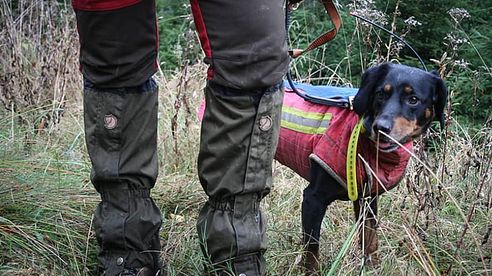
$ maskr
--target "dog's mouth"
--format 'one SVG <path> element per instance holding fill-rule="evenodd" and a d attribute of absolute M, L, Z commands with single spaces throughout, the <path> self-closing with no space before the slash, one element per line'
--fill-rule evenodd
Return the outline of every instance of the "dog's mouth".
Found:
<path fill-rule="evenodd" d="M 375 135 L 374 134 L 370 136 L 370 140 L 374 143 L 378 150 L 382 152 L 391 152 L 396 150 L 402 144 L 404 144 L 404 141 L 400 141 L 406 139 L 394 139 L 383 133 L 380 133 L 379 136 Z"/>
<path fill-rule="evenodd" d="M 373 141 L 376 145 L 379 151 L 384 152 L 391 152 L 397 149 L 399 146 L 398 144 L 392 141 L 388 141 L 380 139 L 378 140 L 380 141 Z"/>
<path fill-rule="evenodd" d="M 402 145 L 406 143 L 411 140 L 411 136 L 405 135 L 403 137 L 387 134 L 381 131 L 376 134 L 374 130 L 372 131 L 366 132 L 367 136 L 375 145 L 380 152 L 391 152 L 396 150 Z M 372 121 L 366 121 L 364 125 L 365 129 L 372 129 Z M 369 124 L 370 128 L 367 126 Z"/>

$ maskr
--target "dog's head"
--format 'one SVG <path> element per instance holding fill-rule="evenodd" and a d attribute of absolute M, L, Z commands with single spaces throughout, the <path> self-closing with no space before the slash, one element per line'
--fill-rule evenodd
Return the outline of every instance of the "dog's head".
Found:
<path fill-rule="evenodd" d="M 447 90 L 443 81 L 436 72 L 430 73 L 420 69 L 396 64 L 385 63 L 381 65 L 370 68 L 363 74 L 361 86 L 354 100 L 354 109 L 360 116 L 364 116 L 364 125 L 367 134 L 372 141 L 379 141 L 379 149 L 383 151 L 391 151 L 399 147 L 393 140 L 378 132 L 383 132 L 402 144 L 416 138 L 425 132 L 433 120 L 439 121 L 442 129 L 444 125 L 444 110 L 447 99 Z"/>

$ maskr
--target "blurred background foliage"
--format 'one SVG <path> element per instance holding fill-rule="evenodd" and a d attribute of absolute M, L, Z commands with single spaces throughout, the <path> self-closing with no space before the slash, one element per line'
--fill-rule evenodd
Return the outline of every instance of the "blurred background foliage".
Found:
<path fill-rule="evenodd" d="M 386 61 L 398 62 L 416 66 L 420 66 L 414 54 L 391 36 L 372 26 L 360 22 L 348 14 L 354 12 L 379 24 L 405 39 L 422 57 L 429 69 L 437 69 L 446 80 L 451 93 L 452 115 L 464 122 L 479 126 L 491 119 L 492 89 L 492 0 L 477 1 L 473 0 L 416 0 L 412 1 L 392 0 L 340 0 L 336 2 L 342 18 L 343 26 L 336 39 L 321 48 L 299 58 L 291 63 L 295 80 L 319 84 L 348 85 L 357 86 L 362 72 L 373 64 Z M 164 76 L 172 76 L 186 66 L 201 61 L 203 56 L 195 33 L 188 0 L 156 0 L 160 38 L 160 66 Z M 332 27 L 320 1 L 306 0 L 290 15 L 289 37 L 289 48 L 304 48 L 319 35 Z M 27 1 L 13 0 L 8 3 L 12 12 L 20 12 L 30 5 Z M 59 10 L 64 13 L 69 10 L 70 0 L 57 0 L 55 1 L 41 1 L 48 8 L 57 3 L 68 8 Z M 65 19 L 68 16 L 54 16 L 46 20 Z M 9 109 L 12 102 L 4 101 L 4 105 Z M 9 26 L 2 26 L 4 35 Z M 18 16 L 5 14 L 5 18 Z M 6 53 L 12 49 L 3 49 Z"/>
<path fill-rule="evenodd" d="M 318 84 L 323 83 L 338 85 L 352 84 L 356 86 L 362 72 L 375 63 L 387 61 L 395 61 L 416 66 L 420 66 L 416 58 L 409 49 L 404 47 L 392 37 L 374 27 L 359 22 L 348 13 L 355 12 L 384 26 L 403 38 L 414 47 L 430 69 L 437 69 L 446 80 L 451 93 L 452 111 L 457 118 L 473 124 L 481 125 L 492 115 L 489 109 L 492 104 L 492 19 L 492 0 L 477 1 L 469 0 L 424 0 L 407 1 L 395 0 L 341 0 L 336 2 L 343 21 L 342 29 L 336 39 L 321 48 L 295 60 L 292 64 L 292 70 L 296 80 Z M 171 74 L 185 64 L 193 63 L 203 58 L 195 34 L 190 30 L 194 27 L 189 12 L 189 2 L 185 0 L 157 0 L 159 20 L 160 39 L 160 63 L 164 73 Z M 331 23 L 319 1 L 305 0 L 291 15 L 289 48 L 303 48 L 316 37 L 331 28 Z"/>

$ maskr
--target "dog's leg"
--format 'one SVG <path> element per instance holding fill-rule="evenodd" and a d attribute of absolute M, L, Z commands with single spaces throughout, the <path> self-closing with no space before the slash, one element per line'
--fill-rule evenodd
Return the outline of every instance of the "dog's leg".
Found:
<path fill-rule="evenodd" d="M 354 201 L 354 210 L 356 221 L 358 220 L 360 215 L 363 215 L 363 222 L 364 226 L 360 233 L 360 243 L 363 250 L 363 253 L 367 263 L 372 266 L 376 266 L 380 263 L 377 255 L 378 245 L 378 238 L 376 230 L 377 226 L 377 196 L 370 198 L 369 206 L 362 207 L 360 200 Z M 362 208 L 362 213 L 361 210 L 361 206 Z"/>
<path fill-rule="evenodd" d="M 313 273 L 319 270 L 319 263 L 318 259 L 319 253 L 319 243 L 321 224 L 325 214 L 328 204 L 317 192 L 316 186 L 311 183 L 304 191 L 303 195 L 302 212 L 303 240 L 306 247 L 306 251 L 304 255 L 304 265 L 308 273 Z"/>
<path fill-rule="evenodd" d="M 303 240 L 306 247 L 306 251 L 303 257 L 303 262 L 309 276 L 310 275 L 316 273 L 319 269 L 319 246 L 320 232 L 322 221 L 326 212 L 327 206 L 333 202 L 337 198 L 341 188 L 320 166 L 313 162 L 311 163 L 311 174 L 310 183 L 303 193 L 302 212 Z"/>

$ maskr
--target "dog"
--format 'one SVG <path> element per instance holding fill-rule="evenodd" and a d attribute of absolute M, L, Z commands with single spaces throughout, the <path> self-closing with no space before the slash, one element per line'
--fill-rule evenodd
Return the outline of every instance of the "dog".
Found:
<path fill-rule="evenodd" d="M 353 201 L 355 219 L 358 220 L 361 215 L 362 198 L 368 200 L 370 209 L 365 214 L 363 230 L 359 234 L 359 238 L 365 258 L 370 264 L 377 265 L 378 238 L 376 233 L 377 199 L 379 195 L 396 186 L 403 177 L 412 149 L 412 141 L 424 134 L 433 121 L 439 121 L 442 129 L 444 124 L 444 111 L 447 100 L 447 89 L 444 82 L 435 71 L 430 73 L 420 69 L 398 64 L 385 63 L 368 69 L 363 75 L 360 87 L 353 101 L 353 110 L 317 104 L 305 101 L 294 93 L 285 92 L 279 142 L 275 158 L 310 182 L 303 192 L 302 212 L 303 241 L 306 249 L 302 259 L 308 274 L 315 273 L 319 270 L 319 245 L 321 224 L 328 206 L 336 200 L 349 200 L 346 186 L 348 145 L 349 140 L 356 125 L 361 121 L 361 133 L 358 137 L 356 168 L 355 172 L 358 185 L 357 200 Z"/>

